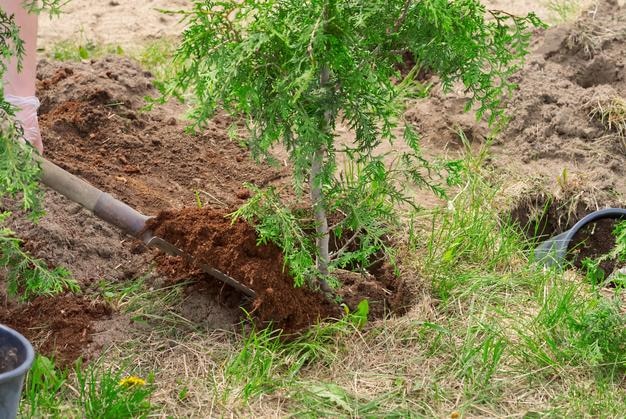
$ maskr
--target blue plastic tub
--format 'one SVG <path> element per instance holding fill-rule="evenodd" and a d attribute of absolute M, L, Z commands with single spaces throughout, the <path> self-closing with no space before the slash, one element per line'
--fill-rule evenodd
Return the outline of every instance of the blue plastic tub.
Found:
<path fill-rule="evenodd" d="M 0 419 L 14 419 L 17 415 L 24 379 L 34 360 L 34 351 L 32 345 L 26 338 L 16 331 L 10 328 L 0 324 L 0 356 L 2 356 L 0 363 L 6 370 L 0 373 Z"/>

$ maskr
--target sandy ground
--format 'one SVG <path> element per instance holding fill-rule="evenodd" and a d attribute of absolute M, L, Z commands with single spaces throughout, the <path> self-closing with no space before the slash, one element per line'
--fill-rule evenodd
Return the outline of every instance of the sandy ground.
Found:
<path fill-rule="evenodd" d="M 44 16 L 40 18 L 39 45 L 45 48 L 54 43 L 69 39 L 73 40 L 90 41 L 100 44 L 106 43 L 119 45 L 127 47 L 143 42 L 165 36 L 174 36 L 179 35 L 183 27 L 178 16 L 173 16 L 162 13 L 158 10 L 177 10 L 188 8 L 192 1 L 185 0 L 70 0 L 59 17 L 51 18 Z"/>
<path fill-rule="evenodd" d="M 51 20 L 47 17 L 42 17 L 40 21 L 40 46 L 45 47 L 60 41 L 70 39 L 87 40 L 99 43 L 109 43 L 128 47 L 140 42 L 164 36 L 177 36 L 183 28 L 178 17 L 164 14 L 158 10 L 177 10 L 189 7 L 192 1 L 186 0 L 71 0 L 64 8 L 64 12 L 61 16 Z M 524 14 L 534 10 L 542 19 L 551 19 L 550 11 L 546 7 L 547 0 L 490 0 L 485 2 L 491 8 L 504 10 L 516 14 Z"/>

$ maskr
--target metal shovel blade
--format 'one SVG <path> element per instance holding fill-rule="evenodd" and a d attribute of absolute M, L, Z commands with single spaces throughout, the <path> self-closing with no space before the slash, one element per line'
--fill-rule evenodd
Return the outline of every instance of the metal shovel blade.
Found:
<path fill-rule="evenodd" d="M 170 243 L 157 236 L 150 236 L 145 242 L 147 246 L 156 247 L 171 255 L 180 256 L 191 263 L 198 266 L 203 271 L 212 277 L 219 280 L 224 283 L 229 285 L 246 295 L 254 299 L 256 296 L 256 292 L 233 278 L 215 269 L 204 263 L 195 261 L 193 257 Z"/>

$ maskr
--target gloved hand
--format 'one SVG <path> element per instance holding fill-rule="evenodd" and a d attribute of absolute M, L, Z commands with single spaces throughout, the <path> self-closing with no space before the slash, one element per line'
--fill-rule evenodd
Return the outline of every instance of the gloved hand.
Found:
<path fill-rule="evenodd" d="M 30 143 L 42 154 L 43 152 L 43 145 L 40 133 L 37 115 L 37 111 L 39 107 L 40 103 L 37 97 L 31 96 L 23 97 L 5 94 L 5 100 L 17 108 L 16 116 L 16 120 L 20 122 L 23 128 L 25 139 Z"/>

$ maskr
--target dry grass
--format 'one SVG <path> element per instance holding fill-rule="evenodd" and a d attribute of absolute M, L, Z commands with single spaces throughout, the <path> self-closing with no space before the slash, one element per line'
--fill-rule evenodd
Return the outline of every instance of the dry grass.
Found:
<path fill-rule="evenodd" d="M 592 58 L 600 52 L 606 41 L 617 38 L 624 38 L 626 35 L 626 22 L 622 25 L 608 25 L 606 21 L 595 20 L 602 6 L 601 2 L 595 1 L 585 4 L 590 7 L 584 11 L 585 18 L 578 20 L 574 25 L 566 42 L 567 48 L 574 50 L 581 49 L 588 58 Z M 583 13 L 583 5 L 578 2 L 580 7 L 574 8 L 575 12 L 573 16 L 577 17 Z M 556 3 L 568 4 L 577 2 L 557 1 Z M 567 5 L 564 10 L 570 10 Z M 617 27 L 621 29 L 614 29 Z"/>
<path fill-rule="evenodd" d="M 622 150 L 626 152 L 626 100 L 618 96 L 607 98 L 603 98 L 595 99 L 593 104 L 591 106 L 591 110 L 589 114 L 589 117 L 600 122 L 608 133 L 613 133 L 622 146 Z"/>

